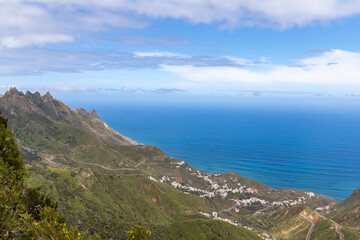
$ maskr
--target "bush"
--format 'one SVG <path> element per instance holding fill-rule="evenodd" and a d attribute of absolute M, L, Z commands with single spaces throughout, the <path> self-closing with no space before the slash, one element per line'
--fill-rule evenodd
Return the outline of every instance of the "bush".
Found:
<path fill-rule="evenodd" d="M 127 232 L 129 239 L 138 240 L 149 240 L 151 235 L 151 231 L 144 228 L 144 227 L 137 225 L 133 226 L 131 226 Z"/>

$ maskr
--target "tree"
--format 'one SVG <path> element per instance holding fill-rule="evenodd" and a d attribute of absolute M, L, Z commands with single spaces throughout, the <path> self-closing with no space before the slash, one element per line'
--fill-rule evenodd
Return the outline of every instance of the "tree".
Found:
<path fill-rule="evenodd" d="M 10 130 L 8 130 L 8 120 L 2 116 L 0 110 L 0 239 L 54 239 L 58 240 L 67 239 L 75 240 L 90 239 L 98 239 L 96 236 L 90 237 L 85 234 L 81 234 L 76 228 L 70 228 L 66 227 L 64 216 L 56 211 L 57 205 L 47 196 L 42 195 L 39 189 L 26 189 L 24 185 L 24 177 L 26 172 L 24 164 L 14 137 Z"/>
<path fill-rule="evenodd" d="M 23 213 L 21 203 L 24 187 L 23 185 L 25 170 L 22 157 L 20 156 L 20 152 L 16 144 L 15 139 L 10 130 L 7 129 L 8 123 L 7 125 L 8 120 L 2 116 L 0 110 L 0 238 L 13 238 L 23 226 L 20 220 L 19 222 L 19 215 Z"/>
<path fill-rule="evenodd" d="M 23 160 L 20 154 L 20 150 L 19 150 L 14 137 L 12 133 L 8 128 L 8 119 L 4 118 L 1 114 L 1 109 L 0 112 L 0 158 L 15 176 L 18 184 L 23 184 L 23 179 L 25 172 L 25 167 L 23 163 Z"/>

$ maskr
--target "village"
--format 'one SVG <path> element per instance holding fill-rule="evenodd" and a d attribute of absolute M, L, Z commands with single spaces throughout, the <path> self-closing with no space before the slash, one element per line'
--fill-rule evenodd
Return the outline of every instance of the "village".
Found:
<path fill-rule="evenodd" d="M 223 198 L 227 198 L 231 194 L 247 194 L 256 195 L 249 198 L 241 199 L 238 198 L 234 199 L 230 199 L 234 202 L 234 206 L 229 209 L 239 212 L 239 208 L 244 206 L 261 205 L 265 207 L 290 207 L 301 204 L 304 204 L 308 198 L 314 198 L 315 194 L 312 192 L 305 192 L 306 196 L 297 197 L 296 199 L 291 199 L 279 201 L 274 201 L 270 202 L 266 200 L 262 199 L 258 197 L 258 189 L 249 187 L 243 184 L 239 183 L 238 179 L 232 177 L 228 180 L 236 184 L 236 187 L 229 187 L 226 179 L 223 179 L 223 184 L 222 185 L 217 181 L 210 179 L 213 177 L 220 177 L 221 174 L 217 173 L 203 173 L 198 170 L 194 171 L 191 167 L 186 167 L 184 161 L 180 161 L 173 164 L 177 165 L 176 168 L 185 167 L 189 171 L 191 175 L 203 180 L 210 185 L 209 186 L 208 189 L 202 189 L 191 186 L 190 182 L 185 184 L 182 180 L 183 179 L 170 176 L 162 176 L 161 178 L 157 179 L 151 176 L 149 178 L 153 181 L 163 183 L 167 183 L 175 188 L 183 190 L 185 194 L 193 193 L 198 195 L 202 198 L 213 198 L 219 196 Z"/>
<path fill-rule="evenodd" d="M 248 230 L 256 232 L 261 239 L 266 240 L 272 240 L 266 233 L 259 233 L 254 229 L 250 227 L 240 225 L 237 221 L 233 221 L 230 219 L 221 217 L 218 215 L 222 212 L 234 211 L 235 213 L 239 213 L 241 208 L 255 205 L 258 206 L 263 206 L 263 209 L 255 212 L 255 214 L 261 214 L 262 211 L 270 207 L 290 207 L 305 203 L 307 199 L 315 197 L 315 194 L 311 192 L 305 192 L 306 197 L 302 196 L 295 199 L 286 200 L 269 202 L 269 201 L 262 199 L 257 196 L 259 191 L 255 188 L 252 188 L 238 182 L 238 179 L 230 177 L 230 181 L 236 183 L 236 187 L 229 187 L 227 180 L 223 180 L 222 186 L 218 181 L 211 180 L 212 177 L 220 177 L 221 174 L 215 173 L 204 174 L 199 171 L 194 171 L 189 167 L 185 168 L 192 173 L 189 174 L 195 176 L 199 179 L 201 179 L 209 184 L 208 189 L 202 189 L 191 186 L 190 183 L 184 183 L 182 179 L 170 176 L 163 176 L 159 179 L 149 175 L 149 179 L 156 182 L 165 183 L 169 184 L 175 188 L 182 190 L 184 194 L 188 194 L 192 193 L 198 195 L 202 198 L 213 198 L 217 196 L 224 198 L 229 197 L 229 194 L 249 194 L 256 195 L 245 199 L 233 198 L 234 205 L 227 209 L 217 212 L 208 213 L 200 212 L 200 214 L 208 218 L 226 222 L 230 224 L 248 229 Z M 177 163 L 176 169 L 185 164 L 186 163 L 182 161 Z"/>

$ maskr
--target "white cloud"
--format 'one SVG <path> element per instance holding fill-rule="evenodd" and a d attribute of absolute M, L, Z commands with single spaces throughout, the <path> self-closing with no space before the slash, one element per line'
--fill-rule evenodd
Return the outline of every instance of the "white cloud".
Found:
<path fill-rule="evenodd" d="M 329 50 L 314 56 L 296 60 L 290 65 L 277 65 L 265 60 L 252 60 L 229 56 L 224 57 L 194 56 L 179 57 L 180 54 L 164 52 L 140 52 L 135 54 L 112 51 L 91 52 L 85 51 L 60 51 L 45 49 L 0 49 L 0 54 L 4 60 L 0 66 L 0 75 L 31 75 L 46 72 L 69 72 L 96 71 L 116 69 L 159 69 L 166 72 L 176 74 L 178 79 L 184 79 L 188 82 L 203 86 L 215 85 L 220 88 L 225 84 L 237 87 L 249 84 L 260 86 L 282 86 L 306 85 L 350 87 L 355 86 L 360 89 L 360 53 L 341 50 Z"/>
<path fill-rule="evenodd" d="M 50 43 L 60 43 L 72 41 L 78 36 L 85 34 L 103 31 L 107 31 L 112 27 L 122 28 L 123 27 L 140 28 L 145 26 L 144 22 L 133 17 L 129 17 L 124 13 L 114 11 L 106 6 L 106 1 L 102 1 L 103 7 L 97 9 L 97 4 L 87 4 L 86 1 L 79 1 L 79 4 L 75 4 L 70 1 L 50 1 L 6 0 L 0 0 L 0 47 L 15 48 L 25 47 L 31 45 L 42 45 Z"/>
<path fill-rule="evenodd" d="M 41 91 L 51 91 L 68 92 L 94 92 L 101 91 L 101 89 L 99 88 L 80 88 L 69 86 L 44 86 L 46 87 L 37 88 L 34 90 Z"/>
<path fill-rule="evenodd" d="M 181 19 L 194 23 L 216 24 L 221 27 L 231 28 L 241 26 L 256 26 L 277 28 L 282 29 L 347 17 L 360 13 L 360 0 L 354 0 L 270 0 L 228 0 L 224 1 L 212 0 L 100 0 L 0 0 L 0 42 L 3 47 L 20 47 L 32 44 L 41 44 L 73 41 L 77 36 L 89 33 L 117 30 L 124 27 L 141 28 L 153 20 L 166 18 Z M 26 39 L 32 35 L 32 41 Z"/>
<path fill-rule="evenodd" d="M 228 60 L 236 64 L 237 65 L 243 66 L 246 65 L 256 65 L 266 63 L 266 58 L 262 58 L 256 61 L 251 60 L 242 58 L 235 57 L 229 56 L 224 56 L 223 58 Z"/>
<path fill-rule="evenodd" d="M 20 39 L 8 39 L 2 43 L 9 48 L 0 48 L 0 76 L 11 75 L 29 75 L 40 74 L 46 72 L 69 72 L 96 71 L 116 69 L 158 69 L 160 65 L 170 65 L 215 66 L 231 66 L 235 67 L 254 66 L 259 66 L 264 64 L 264 60 L 251 60 L 233 57 L 213 56 L 191 56 L 182 54 L 167 52 L 137 52 L 135 53 L 121 52 L 114 50 L 93 49 L 89 50 L 67 49 L 55 49 L 36 47 L 38 48 L 18 48 L 22 46 L 29 46 L 30 42 L 34 42 L 34 38 L 30 37 L 25 41 L 20 41 Z M 37 42 L 39 46 L 44 40 L 35 38 Z M 46 41 L 51 42 L 50 38 Z"/>
<path fill-rule="evenodd" d="M 164 71 L 174 73 L 190 81 L 209 82 L 222 82 L 245 83 L 266 85 L 282 83 L 297 84 L 302 84 L 330 86 L 360 86 L 360 53 L 340 50 L 330 50 L 317 57 L 304 58 L 296 62 L 297 66 L 273 65 L 266 66 L 262 69 L 253 70 L 234 67 L 220 66 L 213 66 L 197 67 L 189 65 L 180 66 L 168 65 L 162 65 L 161 68 Z"/>
<path fill-rule="evenodd" d="M 164 58 L 190 58 L 190 56 L 182 54 L 175 53 L 169 52 L 136 52 L 133 54 L 137 57 L 147 57 Z"/>
<path fill-rule="evenodd" d="M 29 46 L 34 45 L 43 45 L 51 43 L 68 42 L 70 42 L 74 40 L 72 36 L 63 34 L 38 34 L 40 35 L 33 34 L 29 34 L 27 35 L 23 35 L 15 37 L 6 37 L 0 38 L 0 46 L 10 48 L 20 48 Z"/>
<path fill-rule="evenodd" d="M 113 9 L 117 11 L 127 12 L 131 12 L 152 18 L 163 18 L 186 19 L 194 23 L 206 23 L 221 22 L 228 26 L 247 25 L 268 26 L 284 28 L 295 26 L 302 26 L 310 23 L 314 21 L 325 21 L 360 13 L 360 1 L 356 0 L 299 0 L 295 1 L 289 0 L 229 0 L 225 1 L 213 0 L 142 0 L 126 1 L 108 0 L 104 1 L 92 0 L 69 0 L 65 1 L 61 0 L 38 0 L 38 2 L 49 3 L 59 6 L 66 6 L 87 8 L 91 6 L 101 9 Z"/>

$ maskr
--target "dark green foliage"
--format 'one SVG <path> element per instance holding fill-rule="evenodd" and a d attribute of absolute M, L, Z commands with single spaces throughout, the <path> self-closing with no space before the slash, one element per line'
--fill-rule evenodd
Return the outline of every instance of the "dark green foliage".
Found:
<path fill-rule="evenodd" d="M 22 183 L 22 179 L 25 173 L 25 168 L 24 166 L 22 157 L 20 155 L 20 151 L 17 146 L 15 142 L 15 139 L 13 135 L 10 130 L 7 129 L 8 121 L 8 120 L 4 118 L 1 114 L 1 110 L 0 112 L 0 156 L 1 160 L 5 163 L 6 167 L 9 168 L 12 173 L 18 181 L 20 183 Z"/>
<path fill-rule="evenodd" d="M 19 234 L 19 230 L 24 224 L 17 218 L 22 212 L 21 202 L 23 191 L 23 178 L 25 170 L 23 162 L 11 131 L 7 129 L 7 119 L 3 118 L 0 111 L 0 185 L 0 238 L 6 236 L 10 238 L 14 237 L 17 234 Z"/>
<path fill-rule="evenodd" d="M 54 209 L 55 211 L 57 208 L 57 203 L 53 202 L 51 198 L 45 195 L 40 192 L 40 188 L 27 188 L 25 191 L 25 196 L 24 194 L 23 202 L 25 203 L 27 210 L 28 213 L 31 214 L 34 219 L 39 221 L 41 218 L 40 214 L 42 209 L 46 207 L 49 207 Z M 65 218 L 61 221 L 64 222 Z"/>
<path fill-rule="evenodd" d="M 75 229 L 70 230 L 64 225 L 65 217 L 56 211 L 57 205 L 48 198 L 40 193 L 39 189 L 25 189 L 24 182 L 25 167 L 19 150 L 15 142 L 15 139 L 12 134 L 7 128 L 7 119 L 3 118 L 0 113 L 0 239 L 90 239 L 85 235 L 83 235 Z"/>

